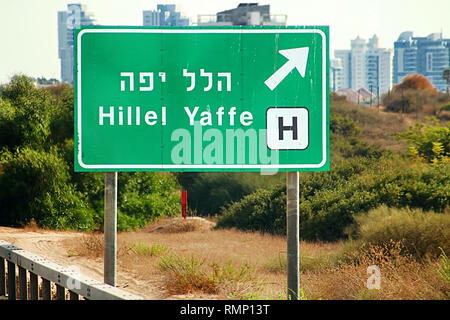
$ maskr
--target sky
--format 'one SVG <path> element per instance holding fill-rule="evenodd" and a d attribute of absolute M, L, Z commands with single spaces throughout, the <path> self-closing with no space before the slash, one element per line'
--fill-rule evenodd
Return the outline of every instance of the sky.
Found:
<path fill-rule="evenodd" d="M 17 73 L 25 74 L 33 77 L 60 78 L 60 62 L 58 58 L 58 50 L 57 11 L 66 11 L 68 3 L 81 3 L 86 5 L 87 11 L 96 19 L 96 24 L 136 26 L 142 25 L 142 10 L 155 10 L 158 3 L 165 4 L 173 3 L 181 13 L 195 23 L 199 14 L 214 14 L 221 11 L 237 7 L 238 3 L 246 1 L 219 0 L 87 0 L 0 0 L 0 83 L 8 82 L 11 76 Z M 402 31 L 413 31 L 415 36 L 425 36 L 434 32 L 443 32 L 444 38 L 450 38 L 450 0 L 373 0 L 369 1 L 359 0 L 271 0 L 257 2 L 261 5 L 270 4 L 271 14 L 287 14 L 287 25 L 326 25 L 330 27 L 330 56 L 337 49 L 349 49 L 351 40 L 358 36 L 367 39 L 376 34 L 380 39 L 381 47 L 392 48 L 394 42 Z"/>

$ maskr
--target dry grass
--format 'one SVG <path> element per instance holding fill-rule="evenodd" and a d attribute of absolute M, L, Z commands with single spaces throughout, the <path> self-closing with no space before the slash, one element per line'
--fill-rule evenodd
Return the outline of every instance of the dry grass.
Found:
<path fill-rule="evenodd" d="M 170 294 L 180 294 L 200 292 L 211 294 L 219 294 L 227 292 L 229 297 L 241 296 L 245 295 L 247 291 L 259 291 L 262 285 L 255 273 L 255 267 L 246 262 L 239 265 L 230 260 L 225 264 L 220 264 L 214 261 L 210 264 L 206 264 L 206 259 L 199 259 L 194 256 L 188 257 L 172 254 L 161 258 L 159 262 L 159 268 L 168 273 L 167 285 L 167 289 Z"/>
<path fill-rule="evenodd" d="M 93 258 L 103 257 L 104 251 L 104 246 L 103 244 L 104 238 L 102 233 L 87 233 L 83 235 L 79 242 L 74 243 L 71 251 L 75 255 L 84 256 L 88 257 Z"/>
<path fill-rule="evenodd" d="M 379 246 L 369 246 L 369 249 L 361 249 L 346 257 L 349 262 L 341 263 L 334 267 L 316 271 L 303 273 L 302 285 L 308 298 L 313 299 L 333 299 L 338 300 L 361 299 L 392 299 L 396 300 L 417 299 L 449 299 L 450 287 L 436 272 L 440 266 L 438 260 L 419 262 L 411 256 L 402 254 L 404 249 L 401 242 L 392 242 Z M 368 290 L 367 281 L 370 276 L 368 272 L 368 266 L 377 265 L 380 270 L 380 290 Z"/>
<path fill-rule="evenodd" d="M 399 141 L 396 137 L 397 134 L 404 131 L 416 121 L 420 121 L 420 118 L 415 119 L 416 115 L 402 114 L 389 112 L 385 112 L 383 106 L 377 107 L 366 107 L 348 104 L 333 104 L 331 110 L 332 111 L 337 111 L 341 114 L 347 116 L 356 122 L 361 128 L 361 139 L 368 143 L 376 145 L 386 150 L 391 150 L 394 152 L 405 151 L 407 144 L 403 141 Z"/>
<path fill-rule="evenodd" d="M 198 217 L 189 217 L 186 219 L 180 218 L 176 218 L 168 219 L 170 218 L 163 219 L 157 222 L 146 227 L 144 231 L 152 232 L 167 233 L 177 233 L 197 231 L 205 231 L 209 230 L 215 226 L 215 223 L 209 221 Z"/>
<path fill-rule="evenodd" d="M 132 272 L 164 289 L 169 297 L 213 299 L 286 299 L 286 241 L 284 237 L 232 230 L 212 230 L 207 228 L 194 231 L 181 232 L 176 227 L 173 232 L 154 232 L 155 228 L 162 225 L 168 225 L 166 220 L 149 226 L 144 231 L 120 233 L 118 239 L 118 260 L 121 267 Z M 300 242 L 301 285 L 307 299 L 449 299 L 449 284 L 439 277 L 440 259 L 419 262 L 415 259 L 401 253 L 401 243 L 393 242 L 384 246 L 374 246 L 355 248 L 346 242 L 332 243 L 322 243 Z M 93 257 L 103 256 L 102 234 L 89 234 L 72 249 L 77 254 Z M 366 283 L 368 276 L 366 268 L 371 265 L 378 265 L 381 271 L 381 290 L 367 290 Z"/>
<path fill-rule="evenodd" d="M 172 224 L 168 218 L 147 226 L 143 231 L 119 233 L 118 238 L 118 260 L 121 267 L 139 275 L 144 280 L 149 280 L 160 286 L 164 287 L 168 294 L 175 295 L 194 293 L 197 295 L 206 294 L 212 298 L 249 297 L 255 292 L 267 296 L 285 291 L 285 276 L 271 273 L 264 268 L 266 261 L 275 255 L 285 252 L 285 238 L 233 230 L 211 230 L 209 222 L 194 221 L 197 229 L 185 228 L 184 232 Z M 76 255 L 98 258 L 103 256 L 103 235 L 96 233 L 88 233 L 80 241 L 71 245 L 70 252 Z M 151 254 L 157 247 L 164 248 L 160 254 Z"/>
<path fill-rule="evenodd" d="M 42 230 L 37 224 L 34 218 L 32 218 L 23 228 L 24 231 L 29 232 L 37 232 L 42 231 Z"/>

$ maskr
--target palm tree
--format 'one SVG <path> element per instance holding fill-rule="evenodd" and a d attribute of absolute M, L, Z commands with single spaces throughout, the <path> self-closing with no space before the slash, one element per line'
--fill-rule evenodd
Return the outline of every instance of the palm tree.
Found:
<path fill-rule="evenodd" d="M 447 93 L 449 93 L 450 77 L 450 68 L 445 70 L 444 69 L 442 76 L 442 78 L 446 81 L 447 85 Z"/>

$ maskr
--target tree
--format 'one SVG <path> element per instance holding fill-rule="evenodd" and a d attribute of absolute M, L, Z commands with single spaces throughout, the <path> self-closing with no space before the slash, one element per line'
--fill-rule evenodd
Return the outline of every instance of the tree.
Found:
<path fill-rule="evenodd" d="M 0 111 L 0 148 L 5 147 L 14 148 L 20 146 L 29 146 L 36 149 L 45 149 L 48 145 L 48 138 L 50 134 L 50 126 L 54 111 L 54 101 L 49 92 L 37 89 L 26 76 L 17 75 L 12 78 L 10 83 L 2 86 L 0 90 L 0 105 L 3 105 Z"/>
<path fill-rule="evenodd" d="M 423 112 L 435 115 L 439 109 L 440 99 L 439 91 L 435 88 L 425 76 L 417 74 L 412 74 L 405 77 L 402 82 L 394 86 L 390 94 L 384 96 L 383 101 L 387 111 L 407 113 L 419 112 Z"/>
<path fill-rule="evenodd" d="M 437 90 L 430 82 L 425 76 L 418 74 L 410 74 L 412 75 L 407 75 L 400 84 L 395 85 L 393 89 L 395 91 L 400 89 L 401 90 L 414 89 L 423 90 L 427 91 L 431 93 L 435 93 L 438 91 Z"/>

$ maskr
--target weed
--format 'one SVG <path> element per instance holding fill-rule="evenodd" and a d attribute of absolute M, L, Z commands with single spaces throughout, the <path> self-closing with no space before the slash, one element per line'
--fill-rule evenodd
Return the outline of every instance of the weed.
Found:
<path fill-rule="evenodd" d="M 169 293 L 174 294 L 179 294 L 190 293 L 199 291 L 210 294 L 217 294 L 221 292 L 229 292 L 228 296 L 244 298 L 252 295 L 254 290 L 260 287 L 261 283 L 255 275 L 255 267 L 249 263 L 245 262 L 238 266 L 230 260 L 223 265 L 213 261 L 210 265 L 205 264 L 205 259 L 198 258 L 192 255 L 188 258 L 175 254 L 161 256 L 158 267 L 169 274 L 167 285 Z"/>
<path fill-rule="evenodd" d="M 273 273 L 285 273 L 287 269 L 287 258 L 286 253 L 281 253 L 281 252 L 276 256 L 272 258 L 271 258 L 264 264 L 263 268 L 267 271 Z"/>
<path fill-rule="evenodd" d="M 144 242 L 139 242 L 132 244 L 133 245 L 129 248 L 136 254 L 141 255 L 149 255 L 151 251 L 150 247 Z"/>
<path fill-rule="evenodd" d="M 189 259 L 176 254 L 166 256 L 161 256 L 160 258 L 159 265 L 160 269 L 169 273 L 168 290 L 170 294 L 176 294 L 189 293 L 197 291 L 202 291 L 210 294 L 217 293 L 217 286 L 215 282 L 202 268 L 205 260 L 196 258 L 193 254 Z"/>
<path fill-rule="evenodd" d="M 77 254 L 83 256 L 98 257 L 102 257 L 104 253 L 103 235 L 99 233 L 88 233 L 83 236 L 79 244 L 76 248 Z"/>
<path fill-rule="evenodd" d="M 146 242 L 136 242 L 138 243 L 133 243 L 130 248 L 134 253 L 138 255 L 151 256 L 159 257 L 167 253 L 169 249 L 167 245 L 162 244 L 158 243 L 152 243 L 150 247 Z"/>
<path fill-rule="evenodd" d="M 440 258 L 441 258 L 441 265 L 439 269 L 438 268 L 437 273 L 441 279 L 443 279 L 446 283 L 450 283 L 450 260 L 447 256 L 442 248 L 438 248 L 442 251 Z"/>
<path fill-rule="evenodd" d="M 159 257 L 166 254 L 169 251 L 169 247 L 166 245 L 158 243 L 153 243 L 151 247 L 150 254 L 152 256 Z"/>

